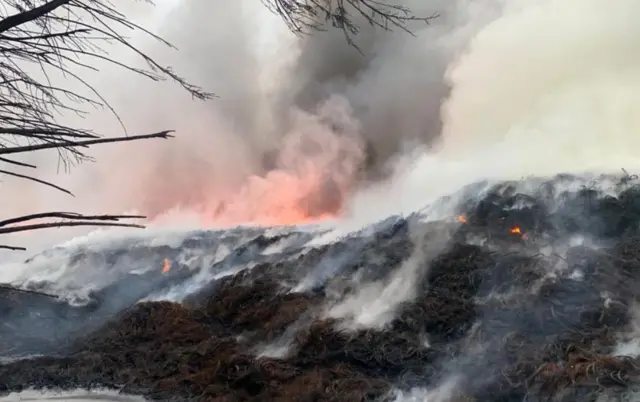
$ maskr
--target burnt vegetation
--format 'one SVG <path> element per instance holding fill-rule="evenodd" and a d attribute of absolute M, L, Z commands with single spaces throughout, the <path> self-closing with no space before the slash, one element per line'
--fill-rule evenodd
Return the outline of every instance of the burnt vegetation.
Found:
<path fill-rule="evenodd" d="M 402 219 L 362 241 L 362 233 L 289 259 L 265 263 L 216 280 L 183 302 L 141 302 L 112 311 L 99 309 L 109 297 L 117 299 L 120 290 L 114 286 L 91 295 L 94 302 L 79 307 L 35 289 L 0 288 L 0 358 L 20 358 L 29 353 L 46 353 L 50 356 L 17 359 L 0 365 L 0 391 L 17 391 L 27 388 L 68 388 L 105 386 L 159 400 L 230 401 L 364 401 L 393 399 L 392 388 L 435 387 L 455 374 L 462 378 L 451 400 L 484 401 L 597 401 L 602 396 L 621 397 L 640 386 L 640 358 L 616 354 L 619 342 L 633 338 L 640 288 L 640 187 L 635 176 L 625 175 L 608 195 L 588 184 L 577 190 L 565 190 L 576 178 L 563 175 L 524 192 L 520 183 L 501 183 L 480 194 L 478 187 L 468 189 L 475 199 L 460 206 L 457 219 L 426 223 L 420 239 L 410 236 L 410 224 L 419 218 Z M 20 159 L 20 154 L 49 149 L 59 150 L 62 161 L 68 165 L 89 159 L 85 147 L 103 143 L 169 137 L 171 132 L 105 138 L 90 130 L 57 123 L 59 113 L 86 113 L 81 107 L 110 106 L 78 73 L 79 69 L 93 69 L 89 59 L 115 64 L 152 80 L 171 79 L 202 101 L 212 95 L 190 84 L 131 45 L 119 30 L 144 30 L 128 21 L 111 3 L 101 0 L 6 1 L 0 11 L 0 150 L 1 174 L 38 182 L 37 178 L 13 169 L 36 169 Z M 326 308 L 354 294 L 361 285 L 387 282 L 416 249 L 435 242 L 445 232 L 452 238 L 436 257 L 422 263 L 415 297 L 400 304 L 393 319 L 383 329 L 351 328 L 347 319 L 326 317 Z M 357 31 L 358 18 L 379 27 L 405 29 L 408 21 L 428 21 L 434 16 L 413 16 L 404 8 L 366 0 L 325 1 L 263 0 L 295 31 L 303 34 L 323 29 L 327 22 L 344 31 L 348 42 Z M 88 225 L 137 225 L 117 222 L 135 216 L 90 216 L 64 212 L 48 212 L 0 221 L 0 234 L 58 226 Z M 188 266 L 177 266 L 165 275 L 155 272 L 128 278 L 128 286 L 151 291 L 181 282 L 191 274 Z M 139 69 L 111 59 L 100 44 L 124 46 L 136 52 L 149 68 Z M 47 75 L 64 75 L 81 83 L 91 97 L 55 86 Z M 355 249 L 356 257 L 346 259 L 328 275 L 312 276 L 316 269 Z M 311 274 L 313 285 L 294 292 L 290 291 Z M 266 246 L 272 240 L 259 236 L 251 246 Z M 573 243 L 569 239 L 581 237 L 589 241 Z M 63 191 L 55 183 L 39 183 Z"/>
<path fill-rule="evenodd" d="M 87 336 L 77 335 L 68 341 L 48 342 L 58 356 L 22 360 L 0 366 L 0 389 L 19 390 L 26 386 L 67 388 L 106 386 L 160 400 L 229 401 L 360 401 L 393 399 L 393 388 L 435 387 L 454 375 L 463 376 L 452 400 L 491 401 L 597 401 L 603 394 L 620 397 L 639 385 L 640 359 L 615 353 L 621 341 L 634 338 L 640 283 L 640 183 L 621 181 L 614 197 L 587 185 L 572 191 L 558 190 L 575 178 L 560 176 L 525 194 L 519 191 L 522 182 L 493 185 L 480 200 L 460 205 L 460 219 L 423 223 L 422 240 L 410 234 L 418 216 L 383 227 L 365 241 L 362 233 L 296 257 L 263 264 L 217 280 L 183 302 L 140 302 L 111 317 L 100 317 L 101 324 Z M 349 327 L 349 320 L 325 316 L 326 308 L 348 297 L 368 283 L 389 281 L 406 257 L 441 236 L 444 230 L 452 239 L 436 257 L 424 262 L 415 298 L 401 303 L 386 328 Z M 86 321 L 95 316 L 88 310 L 63 304 L 39 294 L 0 290 L 3 296 L 0 314 L 9 325 L 18 310 L 24 317 L 28 305 L 40 312 L 33 322 L 43 319 L 42 309 L 56 310 L 59 322 L 74 315 Z M 290 291 L 328 256 L 357 250 L 337 271 L 302 291 Z M 15 338 L 27 343 L 23 325 L 20 329 L 3 328 L 0 351 L 6 356 L 21 352 Z M 589 238 L 597 247 L 568 242 L 573 235 Z M 246 247 L 271 244 L 267 237 L 259 237 Z M 178 277 L 189 267 L 177 268 L 169 274 Z"/>

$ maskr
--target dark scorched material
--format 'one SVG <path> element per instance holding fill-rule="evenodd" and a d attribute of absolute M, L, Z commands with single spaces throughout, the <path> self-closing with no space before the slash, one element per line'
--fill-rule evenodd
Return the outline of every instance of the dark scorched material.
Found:
<path fill-rule="evenodd" d="M 19 390 L 25 387 L 113 387 L 159 400 L 232 401 L 365 401 L 393 399 L 390 390 L 437 386 L 455 374 L 461 378 L 452 401 L 595 401 L 604 394 L 615 398 L 640 385 L 640 362 L 637 358 L 613 355 L 620 338 L 631 329 L 634 306 L 640 298 L 640 189 L 629 176 L 619 183 L 615 198 L 585 186 L 573 191 L 559 189 L 573 178 L 562 175 L 526 195 L 518 191 L 519 183 L 505 183 L 491 187 L 479 200 L 462 204 L 456 220 L 416 224 L 417 217 L 399 221 L 380 232 L 367 244 L 349 238 L 289 260 L 263 264 L 216 281 L 181 304 L 166 302 L 143 302 L 130 307 L 87 336 L 77 335 L 71 342 L 47 341 L 58 345 L 59 357 L 39 357 L 0 365 L 0 390 Z M 365 282 L 386 281 L 414 251 L 445 235 L 452 237 L 445 248 L 422 267 L 415 298 L 399 305 L 394 319 L 383 329 L 346 329 L 340 319 L 323 318 L 326 306 L 352 294 Z M 355 247 L 359 251 L 330 275 L 302 292 L 289 292 L 328 256 L 335 257 Z M 0 319 L 35 305 L 58 303 L 42 296 L 0 289 Z M 18 347 L 9 327 L 1 330 L 3 354 Z M 569 239 L 576 236 L 588 238 L 599 247 L 573 246 Z M 270 345 L 285 345 L 287 352 L 281 355 L 259 354 Z"/>

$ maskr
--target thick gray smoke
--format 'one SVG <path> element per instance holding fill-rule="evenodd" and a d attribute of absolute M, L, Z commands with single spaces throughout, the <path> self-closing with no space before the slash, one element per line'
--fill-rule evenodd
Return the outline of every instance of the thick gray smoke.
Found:
<path fill-rule="evenodd" d="M 231 5 L 192 0 L 182 2 L 162 27 L 161 33 L 180 48 L 179 68 L 197 83 L 216 91 L 221 96 L 206 108 L 206 116 L 191 111 L 190 125 L 196 123 L 216 149 L 210 149 L 204 166 L 198 166 L 192 157 L 178 157 L 174 149 L 161 163 L 171 160 L 170 171 L 181 170 L 181 178 L 207 171 L 204 178 L 187 180 L 182 189 L 161 200 L 152 192 L 153 212 L 162 212 L 176 205 L 213 204 L 220 217 L 234 222 L 251 220 L 286 223 L 338 212 L 346 198 L 368 178 L 376 178 L 385 173 L 394 157 L 417 145 L 430 145 L 440 132 L 440 106 L 449 93 L 444 73 L 477 29 L 498 15 L 498 1 L 439 1 L 395 0 L 388 3 L 407 6 L 418 16 L 438 15 L 429 25 L 417 21 L 406 26 L 415 36 L 401 30 L 387 31 L 369 25 L 357 14 L 354 19 L 361 29 L 355 40 L 360 51 L 348 43 L 342 31 L 328 26 L 327 31 L 299 38 L 287 33 L 284 24 L 255 1 L 235 2 Z M 177 121 L 171 112 L 176 106 L 172 101 L 165 106 L 169 123 L 183 124 L 183 114 Z M 180 128 L 193 137 L 193 127 Z M 203 194 L 194 194 L 193 188 L 205 189 Z M 214 172 L 224 170 L 224 179 Z M 246 203 L 268 205 L 260 208 Z M 299 210 L 291 215 L 283 210 Z M 242 196 L 226 197 L 229 192 Z M 217 177 L 212 185 L 211 175 Z M 220 181 L 226 182 L 222 191 Z M 205 150 L 198 146 L 197 153 Z"/>
<path fill-rule="evenodd" d="M 389 32 L 370 25 L 357 14 L 355 20 L 361 29 L 354 41 L 360 51 L 349 45 L 342 30 L 329 28 L 326 32 L 303 38 L 299 43 L 300 53 L 287 78 L 287 84 L 279 89 L 279 102 L 285 114 L 292 104 L 305 110 L 313 110 L 320 104 L 336 94 L 344 95 L 353 109 L 353 116 L 360 124 L 369 168 L 379 169 L 408 142 L 430 143 L 440 132 L 439 108 L 448 91 L 444 78 L 444 71 L 450 59 L 437 39 L 443 32 L 442 28 L 450 24 L 456 6 L 450 2 L 396 1 L 388 3 L 408 5 L 418 16 L 428 16 L 440 13 L 440 17 L 433 20 L 433 26 L 428 26 L 424 23 L 411 23 L 407 26 L 417 37 L 412 37 L 402 30 Z"/>
<path fill-rule="evenodd" d="M 178 133 L 176 140 L 100 147 L 93 152 L 99 163 L 87 165 L 66 176 L 55 175 L 55 158 L 50 158 L 41 175 L 71 189 L 78 196 L 74 199 L 30 183 L 5 180 L 13 191 L 1 193 L 6 215 L 56 209 L 86 212 L 142 212 L 158 223 L 177 216 L 183 223 L 187 211 L 195 224 L 296 223 L 346 210 L 349 215 L 379 216 L 422 207 L 433 199 L 478 179 L 589 171 L 633 170 L 638 164 L 635 114 L 636 26 L 628 17 L 638 5 L 630 0 L 620 1 L 624 7 L 605 8 L 601 0 L 524 0 L 404 1 L 418 15 L 439 14 L 429 27 L 417 23 L 410 26 L 415 35 L 371 29 L 365 23 L 356 41 L 363 55 L 347 44 L 342 33 L 334 30 L 299 39 L 290 34 L 279 17 L 270 14 L 259 1 L 244 0 L 236 2 L 183 0 L 161 3 L 155 10 L 140 5 L 130 14 L 138 22 L 174 42 L 179 52 L 134 35 L 132 41 L 162 62 L 173 65 L 191 81 L 219 94 L 220 98 L 205 103 L 193 101 L 175 85 L 145 81 L 120 69 L 104 66 L 100 75 L 86 77 L 116 108 L 132 133 L 174 128 Z M 86 120 L 67 120 L 108 133 L 119 133 L 119 126 L 108 114 L 94 113 Z M 363 190 L 369 179 L 376 179 L 391 169 L 393 180 Z M 109 55 L 125 62 L 135 62 L 135 56 L 113 48 Z M 46 159 L 40 154 L 33 154 L 39 163 Z"/>
<path fill-rule="evenodd" d="M 378 177 L 398 153 L 417 144 L 429 144 L 440 132 L 439 108 L 448 91 L 444 78 L 445 69 L 477 29 L 498 14 L 492 0 L 472 1 L 403 1 L 419 16 L 438 14 L 431 24 L 417 23 L 409 25 L 415 37 L 399 30 L 391 32 L 376 29 L 357 19 L 362 31 L 355 39 L 361 53 L 347 43 L 341 30 L 333 29 L 300 39 L 288 32 L 283 22 L 255 0 L 233 2 L 193 0 L 160 3 L 154 10 L 138 4 L 129 11 L 130 18 L 174 43 L 179 50 L 170 49 L 138 34 L 131 41 L 165 64 L 169 64 L 194 83 L 220 96 L 209 102 L 195 102 L 176 85 L 148 81 L 113 66 L 102 65 L 100 75 L 84 74 L 120 114 L 130 132 L 140 133 L 170 128 L 177 130 L 178 137 L 173 141 L 107 146 L 92 151 L 98 162 L 81 167 L 64 176 L 56 175 L 53 155 L 31 154 L 42 166 L 41 176 L 71 189 L 77 196 L 74 200 L 28 183 L 6 181 L 17 191 L 3 194 L 3 205 L 10 214 L 56 209 L 74 209 L 83 212 L 140 212 L 158 220 L 188 211 L 200 224 L 275 223 L 295 223 L 337 213 L 365 178 Z M 120 134 L 118 123 L 106 112 L 96 112 L 84 121 L 68 115 L 67 122 L 92 127 L 105 134 Z M 139 63 L 135 56 L 115 47 L 109 50 L 110 56 L 126 63 Z"/>
<path fill-rule="evenodd" d="M 326 25 L 327 31 L 303 37 L 293 43 L 295 52 L 290 61 L 281 65 L 278 84 L 272 88 L 265 106 L 271 119 L 273 133 L 267 142 L 261 141 L 267 135 L 262 114 L 256 110 L 256 92 L 256 82 L 250 79 L 236 79 L 233 73 L 231 80 L 235 96 L 242 88 L 242 108 L 237 108 L 238 98 L 233 96 L 230 105 L 222 99 L 228 117 L 242 122 L 245 133 L 253 134 L 250 140 L 252 144 L 260 144 L 259 151 L 271 155 L 279 150 L 282 136 L 291 126 L 290 117 L 292 110 L 300 109 L 315 114 L 319 107 L 337 96 L 344 97 L 351 108 L 351 118 L 359 123 L 358 135 L 368 167 L 377 170 L 382 169 L 394 155 L 418 144 L 431 144 L 441 133 L 440 109 L 450 90 L 445 80 L 446 69 L 460 54 L 470 36 L 487 22 L 498 16 L 501 5 L 499 1 L 442 1 L 392 0 L 385 3 L 409 7 L 416 16 L 437 16 L 428 25 L 423 22 L 413 22 L 406 25 L 414 36 L 400 29 L 388 31 L 369 25 L 363 17 L 355 14 L 354 19 L 360 30 L 355 40 L 358 50 L 346 41 L 344 31 Z M 243 46 L 233 43 L 236 57 L 242 53 L 242 61 L 233 60 L 234 65 L 242 64 L 238 76 L 256 65 L 251 50 L 243 51 Z M 287 56 L 285 52 L 279 51 L 277 57 Z M 273 168 L 268 162 L 264 168 Z M 198 15 L 209 15 L 204 11 Z"/>

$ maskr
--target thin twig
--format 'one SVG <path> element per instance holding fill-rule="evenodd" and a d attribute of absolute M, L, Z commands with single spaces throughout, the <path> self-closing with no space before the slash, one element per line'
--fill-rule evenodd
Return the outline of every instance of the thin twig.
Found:
<path fill-rule="evenodd" d="M 58 299 L 59 297 L 55 295 L 50 294 L 38 291 L 24 289 L 13 287 L 15 286 L 0 284 L 0 289 L 4 289 L 22 293 L 33 294 L 47 297 L 52 298 Z"/>
<path fill-rule="evenodd" d="M 0 227 L 25 222 L 31 220 L 49 218 L 74 219 L 101 221 L 117 221 L 121 219 L 142 219 L 146 216 L 136 215 L 86 215 L 70 212 L 44 212 L 46 213 L 41 213 L 26 215 L 0 221 Z"/>
<path fill-rule="evenodd" d="M 140 228 L 144 230 L 145 226 L 137 224 L 114 223 L 94 222 L 89 221 L 87 222 L 78 222 L 73 221 L 69 222 L 55 222 L 36 224 L 16 226 L 10 227 L 0 228 L 0 234 L 4 234 L 51 228 L 69 227 L 86 226 L 100 226 L 117 227 Z"/>

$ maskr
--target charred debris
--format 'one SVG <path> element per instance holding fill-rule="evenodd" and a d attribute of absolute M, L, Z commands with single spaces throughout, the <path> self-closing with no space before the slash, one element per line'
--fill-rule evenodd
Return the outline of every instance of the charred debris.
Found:
<path fill-rule="evenodd" d="M 216 281 L 182 303 L 142 301 L 110 317 L 102 317 L 95 331 L 80 331 L 68 339 L 38 339 L 56 350 L 54 355 L 17 360 L 0 365 L 0 391 L 17 391 L 26 387 L 47 388 L 109 387 L 159 400 L 202 401 L 359 401 L 394 400 L 392 390 L 435 387 L 454 375 L 461 379 L 451 401 L 600 401 L 604 396 L 618 401 L 640 385 L 640 358 L 619 349 L 620 345 L 633 341 L 640 287 L 640 185 L 634 176 L 620 178 L 599 177 L 593 186 L 566 175 L 547 181 L 510 182 L 469 187 L 470 201 L 461 204 L 456 217 L 445 221 L 422 223 L 422 242 L 417 242 L 410 228 L 416 216 L 396 221 L 376 232 L 367 243 L 352 237 L 291 259 L 266 263 Z M 353 293 L 361 283 L 387 280 L 415 248 L 446 232 L 451 238 L 446 247 L 422 269 L 416 298 L 399 305 L 394 319 L 383 329 L 347 329 L 341 319 L 325 318 L 325 306 Z M 92 310 L 80 311 L 46 295 L 0 287 L 0 316 L 5 322 L 0 331 L 0 352 L 7 357 L 34 339 L 16 333 L 26 327 L 12 327 L 15 318 L 47 306 L 48 318 L 29 320 L 44 329 L 75 317 L 92 320 Z M 301 292 L 290 291 L 324 260 L 350 249 L 358 251 L 337 270 Z M 613 183 L 608 194 L 595 185 L 606 181 Z"/>

